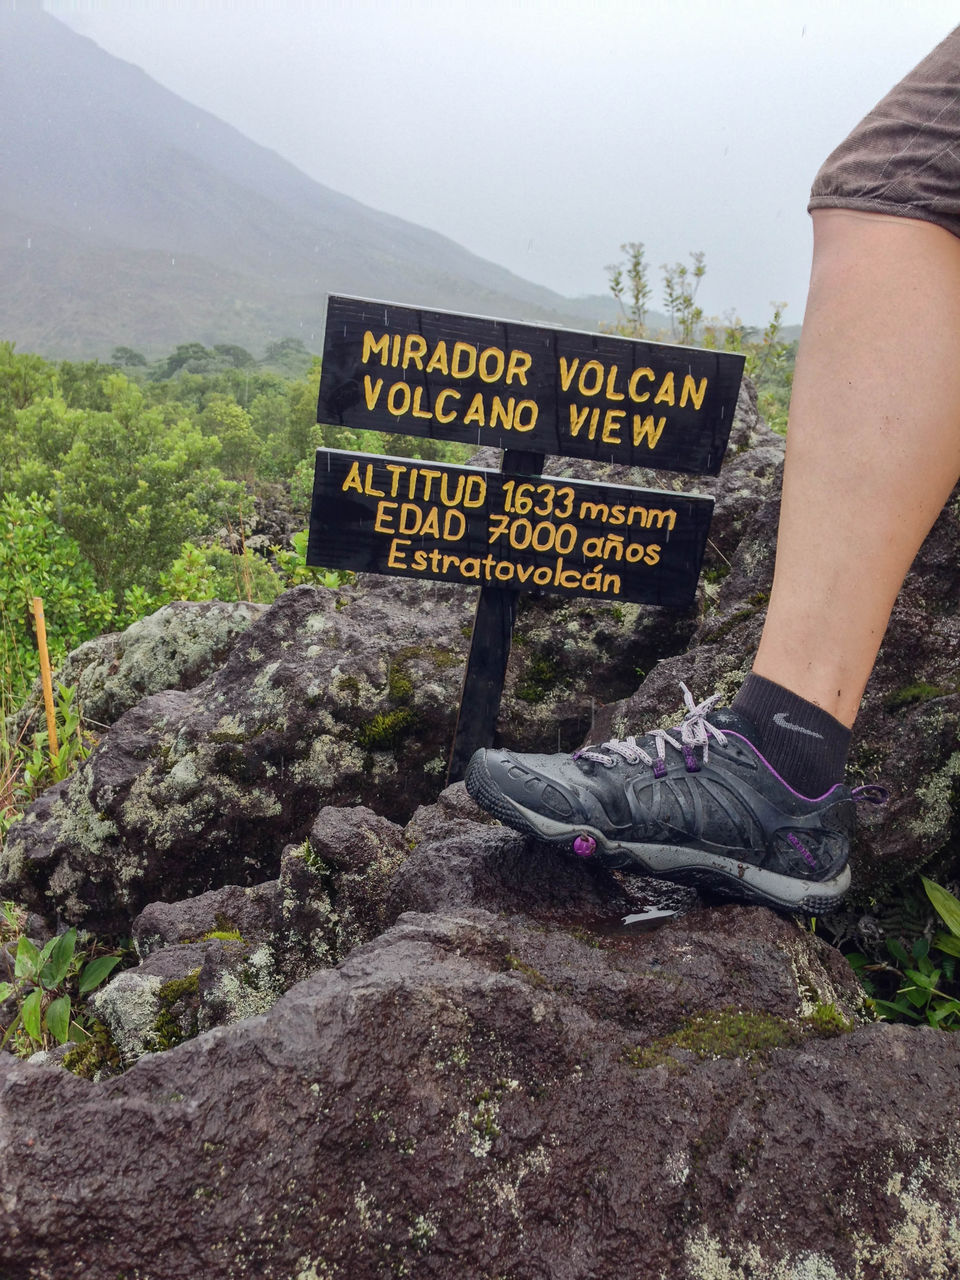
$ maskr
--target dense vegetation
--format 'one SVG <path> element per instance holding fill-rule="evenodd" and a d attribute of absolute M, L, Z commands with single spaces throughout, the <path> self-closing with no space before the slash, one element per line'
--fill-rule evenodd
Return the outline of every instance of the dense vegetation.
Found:
<path fill-rule="evenodd" d="M 153 365 L 129 348 L 117 348 L 110 363 L 53 363 L 0 343 L 0 698 L 7 710 L 21 699 L 37 674 L 30 597 L 44 598 L 49 641 L 54 660 L 90 636 L 126 625 L 172 599 L 245 598 L 267 601 L 309 573 L 290 547 L 277 546 L 267 558 L 248 554 L 243 543 L 257 502 L 292 511 L 306 527 L 315 446 L 319 445 L 398 454 L 410 453 L 410 440 L 319 426 L 314 422 L 320 364 L 295 339 L 274 344 L 260 361 L 239 346 L 187 344 Z M 416 440 L 420 456 L 458 456 L 456 447 Z"/>

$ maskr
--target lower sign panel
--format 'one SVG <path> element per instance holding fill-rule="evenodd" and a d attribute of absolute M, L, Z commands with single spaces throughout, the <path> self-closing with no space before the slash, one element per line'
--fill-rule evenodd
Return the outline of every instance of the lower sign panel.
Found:
<path fill-rule="evenodd" d="M 306 562 L 313 565 L 509 589 L 605 598 L 683 608 L 693 599 L 713 509 L 713 498 L 540 476 L 527 477 L 419 460 L 318 449 Z"/>

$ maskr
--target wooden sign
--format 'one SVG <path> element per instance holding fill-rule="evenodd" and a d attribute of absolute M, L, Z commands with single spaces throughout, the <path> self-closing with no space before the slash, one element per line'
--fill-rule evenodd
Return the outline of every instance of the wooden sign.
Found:
<path fill-rule="evenodd" d="M 741 355 L 408 307 L 341 296 L 329 297 L 317 415 L 320 423 L 390 432 L 694 474 L 718 474 L 733 420 L 744 360 Z"/>
<path fill-rule="evenodd" d="M 307 557 L 308 564 L 461 583 L 474 586 L 632 601 L 683 608 L 693 599 L 713 507 L 713 498 L 664 491 L 622 487 L 536 475 L 528 477 L 410 459 L 318 449 Z"/>

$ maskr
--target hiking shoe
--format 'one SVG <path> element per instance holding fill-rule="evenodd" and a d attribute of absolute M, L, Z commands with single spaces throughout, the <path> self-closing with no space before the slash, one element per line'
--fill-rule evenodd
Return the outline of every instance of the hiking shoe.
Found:
<path fill-rule="evenodd" d="M 579 856 L 597 856 L 608 865 L 714 891 L 781 910 L 815 915 L 838 907 L 849 886 L 848 853 L 855 822 L 855 802 L 862 799 L 883 803 L 883 788 L 836 785 L 819 798 L 802 797 L 777 774 L 751 743 L 752 725 L 728 708 L 713 710 L 718 694 L 698 704 L 682 684 L 687 713 L 679 727 L 581 749 L 572 755 L 518 755 L 504 750 L 479 750 L 472 756 L 465 779 L 468 792 L 481 807 L 518 832 L 553 843 L 570 845 Z"/>

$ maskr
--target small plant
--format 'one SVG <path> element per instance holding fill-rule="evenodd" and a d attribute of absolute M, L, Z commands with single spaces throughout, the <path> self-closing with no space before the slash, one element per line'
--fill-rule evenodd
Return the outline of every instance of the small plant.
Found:
<path fill-rule="evenodd" d="M 41 949 L 22 931 L 22 917 L 13 903 L 0 903 L 4 920 L 3 935 L 18 934 L 15 953 L 11 958 L 12 939 L 4 942 L 2 956 L 11 980 L 0 982 L 0 1006 L 14 1000 L 16 1009 L 0 1040 L 0 1050 L 13 1038 L 17 1053 L 27 1057 L 37 1050 L 70 1041 L 82 1043 L 89 1037 L 73 1007 L 74 999 L 92 992 L 106 979 L 122 958 L 118 955 L 103 955 L 84 961 L 83 955 L 77 953 L 77 932 L 74 927 L 47 942 Z"/>
<path fill-rule="evenodd" d="M 702 279 L 706 272 L 704 251 L 692 251 L 690 255 L 692 266 L 688 266 L 682 262 L 662 265 L 664 288 L 664 304 L 670 318 L 672 339 L 683 345 L 690 345 L 695 341 L 704 312 L 696 303 L 696 296 Z"/>
<path fill-rule="evenodd" d="M 68 777 L 89 754 L 95 740 L 84 726 L 76 698 L 76 687 L 60 685 L 57 689 L 55 704 L 58 750 L 50 753 L 48 746 L 48 735 L 46 729 L 34 733 L 28 743 L 23 736 L 13 742 L 6 741 L 0 730 L 0 835 L 4 835 L 28 803 L 45 788 Z"/>
<path fill-rule="evenodd" d="M 861 953 L 848 954 L 848 960 L 860 978 L 870 998 L 870 1005 L 882 1020 L 916 1022 L 954 1031 L 960 1030 L 960 901 L 951 892 L 921 875 L 923 887 L 937 914 L 947 927 L 947 931 L 937 931 L 931 939 L 923 935 L 915 939 L 908 949 L 900 939 L 889 937 L 884 942 L 891 961 L 873 963 Z M 888 990 L 896 982 L 895 990 Z"/>
<path fill-rule="evenodd" d="M 275 558 L 279 572 L 286 588 L 304 584 L 311 585 L 321 585 L 333 590 L 354 581 L 355 575 L 352 571 L 332 569 L 310 566 L 306 565 L 306 555 L 308 535 L 306 531 L 292 535 L 293 551 L 277 546 L 270 547 Z"/>

